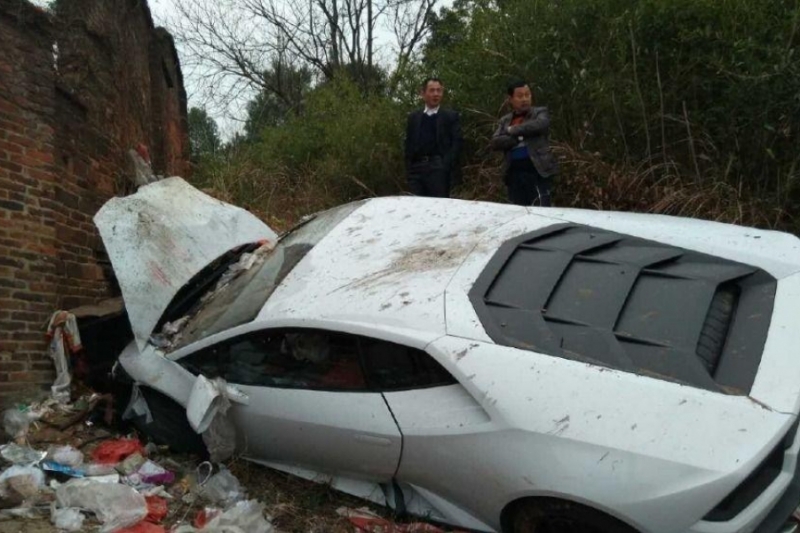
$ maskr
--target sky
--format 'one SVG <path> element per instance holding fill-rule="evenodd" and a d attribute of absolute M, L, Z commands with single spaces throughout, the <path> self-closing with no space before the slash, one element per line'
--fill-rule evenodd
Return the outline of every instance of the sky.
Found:
<path fill-rule="evenodd" d="M 216 121 L 221 137 L 225 140 L 232 138 L 235 133 L 242 130 L 244 117 L 240 111 L 235 109 L 221 110 L 215 109 L 211 106 L 206 107 L 200 97 L 198 88 L 191 76 L 184 72 L 184 83 L 188 98 L 187 107 L 205 107 L 210 117 Z M 170 29 L 170 20 L 177 15 L 173 0 L 147 0 L 155 25 Z M 183 53 L 180 42 L 175 42 L 178 50 L 179 59 L 183 60 Z"/>
<path fill-rule="evenodd" d="M 255 90 L 251 93 L 242 95 L 237 101 L 231 104 L 225 109 L 219 109 L 212 105 L 207 105 L 199 88 L 188 69 L 184 68 L 184 83 L 188 98 L 188 107 L 204 107 L 210 116 L 216 121 L 221 137 L 225 140 L 230 139 L 238 131 L 242 131 L 244 123 L 246 102 L 255 95 Z M 155 25 L 164 27 L 170 31 L 171 22 L 177 15 L 177 11 L 174 5 L 174 0 L 147 0 Z M 52 0 L 28 0 L 34 4 L 46 8 Z M 183 63 L 184 55 L 180 41 L 176 43 L 179 57 Z M 438 3 L 440 7 L 452 5 L 452 0 L 440 0 Z M 380 33 L 385 30 L 378 28 L 376 37 L 380 42 L 381 38 Z"/>

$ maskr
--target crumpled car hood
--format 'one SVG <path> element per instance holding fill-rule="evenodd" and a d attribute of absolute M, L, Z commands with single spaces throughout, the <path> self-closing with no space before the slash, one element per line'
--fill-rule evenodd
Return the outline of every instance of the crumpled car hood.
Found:
<path fill-rule="evenodd" d="M 250 212 L 215 199 L 199 191 L 179 177 L 171 177 L 142 187 L 133 195 L 111 199 L 99 210 L 94 219 L 108 254 L 121 289 L 136 342 L 141 351 L 163 314 L 179 290 L 206 266 L 229 251 L 245 244 L 265 241 L 274 245 L 277 241 L 277 234 Z"/>

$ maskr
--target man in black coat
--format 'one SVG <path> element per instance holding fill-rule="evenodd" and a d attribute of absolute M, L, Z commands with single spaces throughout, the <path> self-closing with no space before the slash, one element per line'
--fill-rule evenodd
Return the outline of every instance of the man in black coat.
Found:
<path fill-rule="evenodd" d="M 434 78 L 427 78 L 422 85 L 420 94 L 426 108 L 410 113 L 408 117 L 405 144 L 405 155 L 408 184 L 411 193 L 418 196 L 449 197 L 451 185 L 458 179 L 459 165 L 459 158 L 462 142 L 460 119 L 457 112 L 439 107 L 445 90 L 440 79 Z"/>

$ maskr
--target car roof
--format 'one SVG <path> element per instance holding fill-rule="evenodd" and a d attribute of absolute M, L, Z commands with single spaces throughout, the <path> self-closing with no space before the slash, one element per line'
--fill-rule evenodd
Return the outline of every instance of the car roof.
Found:
<path fill-rule="evenodd" d="M 269 320 L 287 318 L 323 319 L 376 324 L 441 334 L 446 330 L 444 295 L 448 284 L 467 256 L 478 247 L 496 248 L 500 243 L 487 242 L 485 236 L 510 221 L 529 214 L 524 207 L 492 203 L 405 197 L 389 197 L 368 201 L 343 221 L 315 246 L 284 280 L 267 301 L 256 320 Z M 554 223 L 549 218 L 541 217 L 543 225 Z"/>

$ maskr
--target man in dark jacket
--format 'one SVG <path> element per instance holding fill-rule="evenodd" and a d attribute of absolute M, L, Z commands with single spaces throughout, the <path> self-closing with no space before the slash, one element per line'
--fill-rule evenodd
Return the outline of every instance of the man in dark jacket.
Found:
<path fill-rule="evenodd" d="M 549 136 L 550 117 L 546 107 L 532 107 L 532 94 L 527 82 L 520 81 L 511 84 L 507 89 L 508 101 L 512 108 L 512 112 L 502 117 L 491 141 L 491 148 L 505 152 L 504 173 L 510 202 L 519 205 L 533 205 L 538 199 L 538 204 L 544 207 L 551 206 L 550 192 L 552 182 L 558 171 L 558 163 L 550 149 Z"/>
<path fill-rule="evenodd" d="M 457 112 L 439 107 L 445 90 L 440 80 L 436 78 L 426 78 L 421 89 L 421 96 L 426 108 L 409 113 L 407 125 L 405 144 L 405 155 L 408 186 L 411 193 L 418 196 L 449 197 L 451 185 L 458 179 L 459 165 L 459 158 L 462 142 L 460 119 Z"/>

